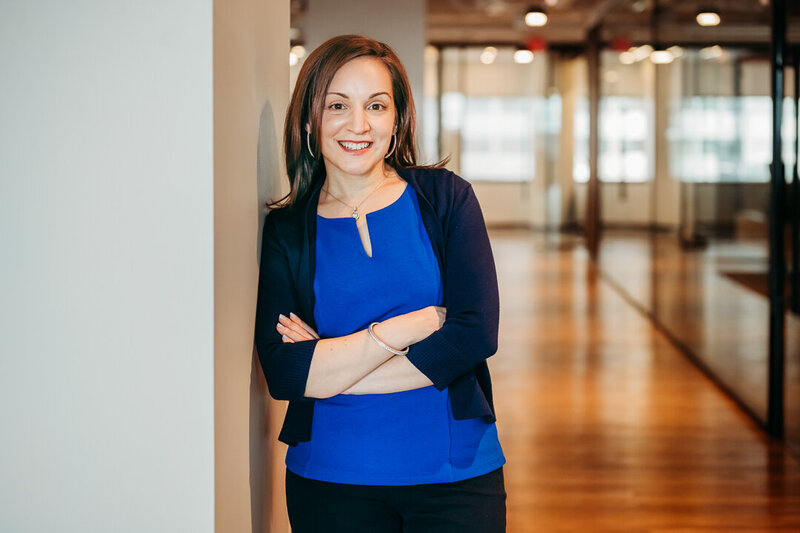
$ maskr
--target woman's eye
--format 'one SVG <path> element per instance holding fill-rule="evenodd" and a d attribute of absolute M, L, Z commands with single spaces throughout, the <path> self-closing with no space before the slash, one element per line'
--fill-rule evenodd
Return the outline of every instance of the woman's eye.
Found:
<path fill-rule="evenodd" d="M 333 110 L 342 110 L 344 109 L 344 105 L 340 103 L 333 103 L 328 106 L 328 109 Z"/>
<path fill-rule="evenodd" d="M 373 110 L 382 110 L 386 109 L 386 106 L 380 103 L 375 102 L 377 103 L 373 103 L 368 106 L 368 109 Z"/>

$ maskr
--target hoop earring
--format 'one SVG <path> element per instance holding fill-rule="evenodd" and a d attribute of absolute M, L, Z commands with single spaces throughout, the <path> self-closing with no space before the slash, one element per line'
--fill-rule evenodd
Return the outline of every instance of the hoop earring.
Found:
<path fill-rule="evenodd" d="M 312 158 L 315 158 L 314 154 L 312 151 L 310 143 L 310 132 L 307 132 L 306 142 L 308 151 Z"/>
<path fill-rule="evenodd" d="M 384 158 L 386 159 L 390 157 L 395 150 L 397 146 L 397 138 L 396 134 L 397 133 L 393 134 L 393 140 L 392 149 L 386 154 Z"/>

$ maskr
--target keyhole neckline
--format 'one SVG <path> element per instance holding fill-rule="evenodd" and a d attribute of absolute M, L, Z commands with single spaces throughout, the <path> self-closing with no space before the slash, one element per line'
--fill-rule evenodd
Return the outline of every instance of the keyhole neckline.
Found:
<path fill-rule="evenodd" d="M 393 200 L 385 206 L 365 213 L 359 212 L 359 218 L 366 217 L 374 214 L 379 213 L 391 207 L 397 203 L 405 194 L 408 187 L 406 182 L 400 194 Z M 317 212 L 317 217 L 326 220 L 351 220 L 354 224 L 358 222 L 356 218 L 351 215 L 344 216 L 340 217 L 328 217 L 321 215 Z"/>

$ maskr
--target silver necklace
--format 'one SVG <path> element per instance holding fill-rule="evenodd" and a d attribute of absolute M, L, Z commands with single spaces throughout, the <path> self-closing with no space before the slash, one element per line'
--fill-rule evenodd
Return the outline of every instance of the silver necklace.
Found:
<path fill-rule="evenodd" d="M 351 215 L 353 219 L 358 220 L 360 215 L 358 211 L 358 207 L 364 203 L 368 198 L 385 184 L 387 180 L 385 177 L 371 192 L 358 203 L 353 205 L 352 208 L 353 210 Z M 352 207 L 351 206 L 331 193 L 329 191 L 327 188 L 323 188 L 323 191 L 337 201 L 348 207 Z"/>

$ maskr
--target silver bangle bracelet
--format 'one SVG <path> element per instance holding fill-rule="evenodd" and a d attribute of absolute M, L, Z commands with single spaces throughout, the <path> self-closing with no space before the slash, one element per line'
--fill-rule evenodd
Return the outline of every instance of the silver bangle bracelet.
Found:
<path fill-rule="evenodd" d="M 373 322 L 368 326 L 367 330 L 370 337 L 382 348 L 396 355 L 404 355 L 408 354 L 410 348 L 408 346 L 402 350 L 397 350 L 389 346 L 377 337 L 372 328 L 380 322 Z"/>

